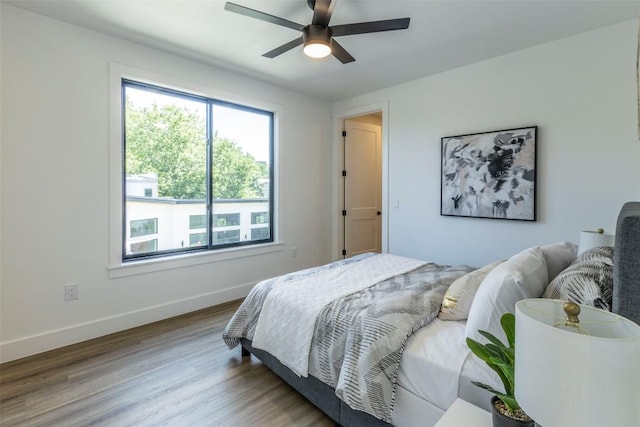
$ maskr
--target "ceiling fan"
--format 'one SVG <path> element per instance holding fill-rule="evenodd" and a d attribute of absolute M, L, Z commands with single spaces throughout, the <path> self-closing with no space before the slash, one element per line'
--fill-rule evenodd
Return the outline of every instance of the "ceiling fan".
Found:
<path fill-rule="evenodd" d="M 268 58 L 273 58 L 286 52 L 300 45 L 304 46 L 304 53 L 313 58 L 322 58 L 332 54 L 344 64 L 355 61 L 354 57 L 347 52 L 333 37 L 405 29 L 409 27 L 410 18 L 393 19 L 331 26 L 329 24 L 335 4 L 335 0 L 307 0 L 307 4 L 313 11 L 312 23 L 308 25 L 303 25 L 250 8 L 229 2 L 225 3 L 225 10 L 289 28 L 302 32 L 302 36 L 280 46 L 262 55 Z"/>

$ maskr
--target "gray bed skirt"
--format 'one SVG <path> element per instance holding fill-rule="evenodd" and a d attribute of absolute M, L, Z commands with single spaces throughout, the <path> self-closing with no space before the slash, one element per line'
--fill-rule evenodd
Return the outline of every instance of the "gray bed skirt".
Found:
<path fill-rule="evenodd" d="M 337 424 L 341 426 L 358 427 L 389 427 L 391 425 L 364 412 L 354 410 L 347 405 L 335 395 L 334 389 L 312 376 L 304 377 L 299 377 L 286 367 L 279 362 L 274 356 L 262 350 L 254 348 L 251 341 L 246 339 L 241 339 L 241 345 L 243 349 L 243 355 L 247 351 L 257 357 L 260 361 L 299 393 L 321 410 Z"/>

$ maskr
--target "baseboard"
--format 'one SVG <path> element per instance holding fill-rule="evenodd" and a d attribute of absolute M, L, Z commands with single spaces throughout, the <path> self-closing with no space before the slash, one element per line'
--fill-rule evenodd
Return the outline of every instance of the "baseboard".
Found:
<path fill-rule="evenodd" d="M 198 310 L 245 297 L 255 284 L 251 283 L 175 301 L 168 303 L 71 326 L 6 342 L 0 344 L 0 364 L 80 342 L 117 332 L 161 320 Z"/>

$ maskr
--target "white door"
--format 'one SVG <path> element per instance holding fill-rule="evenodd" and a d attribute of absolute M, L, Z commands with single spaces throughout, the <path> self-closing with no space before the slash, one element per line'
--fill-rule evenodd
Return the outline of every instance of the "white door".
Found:
<path fill-rule="evenodd" d="M 345 120 L 344 154 L 346 175 L 344 179 L 345 209 L 346 213 L 344 217 L 345 256 L 349 257 L 366 252 L 381 252 L 381 232 L 382 196 L 381 127 L 352 120 Z"/>

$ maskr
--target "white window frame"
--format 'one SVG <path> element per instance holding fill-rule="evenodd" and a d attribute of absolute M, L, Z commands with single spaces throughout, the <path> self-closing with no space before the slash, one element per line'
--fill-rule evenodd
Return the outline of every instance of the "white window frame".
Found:
<path fill-rule="evenodd" d="M 231 93 L 205 85 L 178 79 L 116 63 L 110 63 L 109 68 L 109 229 L 109 259 L 108 268 L 110 277 L 114 278 L 159 271 L 270 253 L 284 250 L 281 227 L 283 223 L 280 218 L 282 194 L 280 183 L 281 158 L 279 144 L 281 106 L 261 100 Z M 274 112 L 273 159 L 274 164 L 273 205 L 273 242 L 182 254 L 123 262 L 122 255 L 123 240 L 122 230 L 123 194 L 124 188 L 123 177 L 122 110 L 122 79 L 128 79 L 190 93 L 259 109 Z"/>

